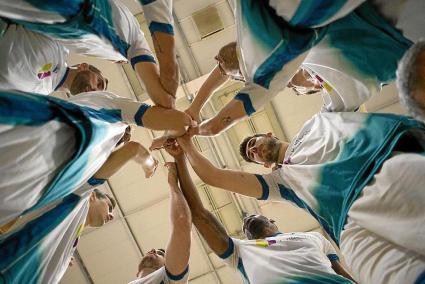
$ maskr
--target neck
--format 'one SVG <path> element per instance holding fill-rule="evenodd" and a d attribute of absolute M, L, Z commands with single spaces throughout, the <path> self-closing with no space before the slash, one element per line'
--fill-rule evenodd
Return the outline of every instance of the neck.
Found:
<path fill-rule="evenodd" d="M 152 273 L 158 269 L 150 268 L 144 268 L 141 273 L 141 278 L 142 278 Z"/>
<path fill-rule="evenodd" d="M 66 75 L 66 79 L 65 77 L 63 84 L 57 89 L 62 91 L 69 90 L 69 89 L 77 74 L 78 70 L 69 67 L 69 70 L 67 74 Z"/>
<path fill-rule="evenodd" d="M 283 164 L 284 159 L 287 149 L 289 145 L 289 143 L 285 142 L 280 142 L 280 146 L 278 154 L 278 157 L 276 163 L 279 164 Z"/>

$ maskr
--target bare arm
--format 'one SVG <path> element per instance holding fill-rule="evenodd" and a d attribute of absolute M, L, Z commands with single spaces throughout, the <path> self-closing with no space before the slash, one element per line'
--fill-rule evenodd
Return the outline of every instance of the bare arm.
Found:
<path fill-rule="evenodd" d="M 186 199 L 192 213 L 192 219 L 194 224 L 209 246 L 216 254 L 221 255 L 227 250 L 229 237 L 223 227 L 213 214 L 204 208 L 196 188 L 189 174 L 185 159 L 180 147 L 174 145 L 170 147 L 166 147 L 167 151 L 174 157 L 177 165 L 178 175 L 182 191 Z"/>
<path fill-rule="evenodd" d="M 168 92 L 171 96 L 175 97 L 179 82 L 179 74 L 175 50 L 175 43 L 174 36 L 166 33 L 160 32 L 155 32 L 153 35 L 153 40 L 155 52 L 159 62 L 160 70 L 160 80 L 161 84 L 167 93 Z"/>
<path fill-rule="evenodd" d="M 132 159 L 141 165 L 145 171 L 146 174 L 151 173 L 145 177 L 150 177 L 156 169 L 156 161 L 144 147 L 140 144 L 136 142 L 131 141 L 126 144 L 122 147 L 112 153 L 98 171 L 94 174 L 94 178 L 101 179 L 108 179 L 122 168 L 128 161 Z"/>
<path fill-rule="evenodd" d="M 193 122 L 189 115 L 183 112 L 173 109 L 167 109 L 162 107 L 154 106 L 146 110 L 146 111 L 142 118 L 143 126 L 150 129 L 155 130 L 174 130 L 180 133 L 185 133 L 185 127 L 193 125 Z"/>
<path fill-rule="evenodd" d="M 161 106 L 165 108 L 174 108 L 175 98 L 174 99 L 175 92 L 173 95 L 166 90 L 162 84 L 162 81 L 160 77 L 158 67 L 155 63 L 149 62 L 139 62 L 134 67 L 137 75 L 139 79 L 143 82 L 147 92 L 149 96 L 156 105 Z"/>
<path fill-rule="evenodd" d="M 252 197 L 256 198 L 260 198 L 264 192 L 260 182 L 255 175 L 241 171 L 227 170 L 217 168 L 212 163 L 196 150 L 188 135 L 184 135 L 184 136 L 177 138 L 179 144 L 183 149 L 188 159 L 196 173 L 201 179 L 201 180 L 210 185 L 230 191 Z"/>
<path fill-rule="evenodd" d="M 199 90 L 195 98 L 192 103 L 186 111 L 192 118 L 198 122 L 200 122 L 200 111 L 216 89 L 217 89 L 228 80 L 228 76 L 222 74 L 218 65 L 212 70 L 212 71 L 202 85 Z"/>
<path fill-rule="evenodd" d="M 226 130 L 241 120 L 247 117 L 244 107 L 243 103 L 239 100 L 233 99 L 222 109 L 220 111 L 217 115 L 212 118 L 205 121 L 191 131 L 192 135 L 212 136 L 216 135 Z"/>
<path fill-rule="evenodd" d="M 333 270 L 338 274 L 354 282 L 355 283 L 357 283 L 351 276 L 344 268 L 340 263 L 340 262 L 336 260 L 337 261 L 331 261 L 332 267 Z"/>
<path fill-rule="evenodd" d="M 170 273 L 174 275 L 179 275 L 187 268 L 190 254 L 191 236 L 191 225 L 192 223 L 190 210 L 181 190 L 178 186 L 177 170 L 175 163 L 167 163 L 166 166 L 168 169 L 168 181 L 170 188 L 170 208 L 171 230 L 171 236 L 167 246 L 165 258 L 165 266 Z"/>

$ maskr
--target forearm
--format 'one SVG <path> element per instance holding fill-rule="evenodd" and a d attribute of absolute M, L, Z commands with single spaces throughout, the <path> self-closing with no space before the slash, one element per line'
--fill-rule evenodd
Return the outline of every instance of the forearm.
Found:
<path fill-rule="evenodd" d="M 171 95 L 175 97 L 178 85 L 178 81 L 179 77 L 178 68 L 175 50 L 175 40 L 173 35 L 168 34 L 160 32 L 155 32 L 153 36 L 154 46 L 159 63 L 160 69 L 160 77 L 161 83 L 165 90 Z"/>
<path fill-rule="evenodd" d="M 151 99 L 157 106 L 161 106 L 165 108 L 174 108 L 174 100 L 173 96 L 169 93 L 167 91 L 162 84 L 158 68 L 156 64 L 151 62 L 140 62 L 135 65 L 135 70 L 138 77 L 142 82 L 148 94 Z"/>
<path fill-rule="evenodd" d="M 142 118 L 143 126 L 150 129 L 155 130 L 173 130 L 179 133 L 183 133 L 186 131 L 185 127 L 190 126 L 192 123 L 190 116 L 183 112 L 173 109 L 169 109 L 156 106 L 148 108 Z"/>
<path fill-rule="evenodd" d="M 133 158 L 138 154 L 139 144 L 134 142 L 130 142 L 125 145 L 119 149 L 111 153 L 107 160 L 101 167 L 94 175 L 94 178 L 101 179 L 107 179 L 109 178 L 123 167 L 129 160 Z"/>
<path fill-rule="evenodd" d="M 199 112 L 217 88 L 218 88 L 222 85 L 228 80 L 228 76 L 222 75 L 217 65 L 208 76 L 208 77 L 200 88 L 197 94 L 190 107 L 191 110 Z"/>
<path fill-rule="evenodd" d="M 244 108 L 243 103 L 237 100 L 232 100 L 214 117 L 202 123 L 198 128 L 198 135 L 209 136 L 213 136 L 218 134 L 228 129 L 247 116 Z"/>

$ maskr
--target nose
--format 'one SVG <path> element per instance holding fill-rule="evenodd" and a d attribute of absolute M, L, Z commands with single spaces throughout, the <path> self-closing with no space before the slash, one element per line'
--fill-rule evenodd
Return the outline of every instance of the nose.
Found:
<path fill-rule="evenodd" d="M 114 219 L 114 215 L 112 213 L 108 213 L 107 220 L 108 218 L 108 222 L 113 220 Z"/>
<path fill-rule="evenodd" d="M 150 249 L 152 250 L 148 251 L 148 254 L 156 254 L 156 249 Z"/>

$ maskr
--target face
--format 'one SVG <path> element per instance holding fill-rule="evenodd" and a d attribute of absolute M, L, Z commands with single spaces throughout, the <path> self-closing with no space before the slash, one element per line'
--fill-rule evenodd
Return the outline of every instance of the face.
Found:
<path fill-rule="evenodd" d="M 262 215 L 251 215 L 243 218 L 243 231 L 248 239 L 257 239 L 264 238 L 270 235 L 278 232 L 278 228 L 275 224 L 275 221 L 266 217 Z"/>
<path fill-rule="evenodd" d="M 263 136 L 253 137 L 248 141 L 246 149 L 246 153 L 248 158 L 258 163 L 263 164 L 267 166 L 272 164 L 277 161 L 280 148 L 277 138 L 272 135 L 271 133 L 267 133 L 267 134 Z"/>
<path fill-rule="evenodd" d="M 92 193 L 90 199 L 90 205 L 87 220 L 88 218 L 88 225 L 92 227 L 100 227 L 114 218 L 113 211 L 113 207 L 111 201 L 107 198 L 98 198 L 95 193 Z"/>
<path fill-rule="evenodd" d="M 142 271 L 143 269 L 148 268 L 155 269 L 155 270 L 165 265 L 165 251 L 162 249 L 152 249 L 146 253 L 141 262 L 138 269 L 137 277 L 141 277 Z"/>
<path fill-rule="evenodd" d="M 94 70 L 88 63 L 83 63 L 78 65 L 77 69 L 78 71 L 72 83 L 71 84 L 71 88 L 76 87 L 79 92 L 102 91 L 106 90 L 108 82 L 108 79 L 104 78 L 102 74 Z"/>
<path fill-rule="evenodd" d="M 311 76 L 306 70 L 302 69 L 300 69 L 293 77 L 290 82 L 289 81 L 288 87 L 292 88 L 297 95 L 304 95 L 313 94 L 319 92 L 321 89 L 321 84 L 317 78 Z"/>

